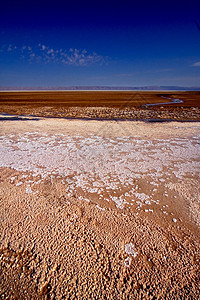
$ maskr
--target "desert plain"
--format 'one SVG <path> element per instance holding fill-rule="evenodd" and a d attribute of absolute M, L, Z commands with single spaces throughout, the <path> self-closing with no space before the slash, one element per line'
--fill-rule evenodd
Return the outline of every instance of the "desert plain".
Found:
<path fill-rule="evenodd" d="M 200 92 L 83 92 L 43 92 L 0 92 L 0 99 L 0 259 L 0 299 L 200 299 L 200 176 Z"/>

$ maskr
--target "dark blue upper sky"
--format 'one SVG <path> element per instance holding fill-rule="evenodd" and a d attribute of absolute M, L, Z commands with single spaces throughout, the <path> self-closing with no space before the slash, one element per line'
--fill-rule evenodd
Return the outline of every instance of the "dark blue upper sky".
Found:
<path fill-rule="evenodd" d="M 52 3 L 48 1 L 22 1 L 7 0 L 0 4 L 0 86 L 50 86 L 95 85 L 130 86 L 159 85 L 200 86 L 200 1 L 142 1 L 138 2 L 130 1 L 121 1 L 117 4 L 107 1 L 62 2 L 58 0 Z"/>

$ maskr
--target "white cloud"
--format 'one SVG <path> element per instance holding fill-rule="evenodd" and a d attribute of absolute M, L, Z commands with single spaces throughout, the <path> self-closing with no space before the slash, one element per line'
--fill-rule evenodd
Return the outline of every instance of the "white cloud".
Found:
<path fill-rule="evenodd" d="M 37 62 L 44 63 L 54 63 L 67 65 L 82 66 L 86 66 L 94 64 L 103 64 L 107 59 L 107 57 L 104 57 L 94 52 L 90 53 L 85 49 L 81 50 L 76 48 L 69 48 L 68 50 L 60 49 L 54 49 L 40 43 L 35 46 L 25 45 L 18 48 L 10 44 L 4 51 L 9 52 L 17 51 L 20 58 L 27 59 L 31 63 Z"/>
<path fill-rule="evenodd" d="M 200 67 L 200 61 L 198 62 L 197 62 L 193 64 L 191 65 L 195 67 Z"/>
<path fill-rule="evenodd" d="M 63 63 L 72 65 L 83 66 L 94 64 L 101 64 L 105 62 L 105 58 L 103 56 L 99 55 L 94 52 L 90 54 L 88 54 L 87 50 L 83 49 L 85 50 L 72 49 L 72 47 L 69 51 L 71 52 L 69 53 L 62 53 L 62 54 L 65 58 L 64 62 Z"/>
<path fill-rule="evenodd" d="M 44 45 L 39 44 L 38 47 L 39 45 L 40 50 L 42 50 L 43 54 L 41 54 L 43 58 L 43 62 L 47 63 L 51 63 L 51 62 L 55 63 L 59 63 L 67 65 L 86 66 L 86 65 L 97 64 L 101 64 L 104 62 L 105 58 L 102 57 L 104 56 L 98 55 L 94 52 L 90 54 L 88 54 L 87 50 L 80 50 L 76 48 L 70 48 L 69 50 L 57 49 L 56 50 L 48 47 Z"/>
<path fill-rule="evenodd" d="M 55 50 L 51 49 L 47 51 L 47 55 L 48 54 L 54 53 L 54 51 Z"/>

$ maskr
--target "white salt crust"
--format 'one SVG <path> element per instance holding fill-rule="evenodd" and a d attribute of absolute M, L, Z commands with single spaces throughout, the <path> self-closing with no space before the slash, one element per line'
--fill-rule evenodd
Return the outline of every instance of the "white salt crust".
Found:
<path fill-rule="evenodd" d="M 75 190 L 77 199 L 84 200 L 88 202 L 92 199 L 96 199 L 110 201 L 114 201 L 117 208 L 123 209 L 126 204 L 135 205 L 139 211 L 144 205 L 158 204 L 160 200 L 156 198 L 157 188 L 162 185 L 173 176 L 178 180 L 182 180 L 186 175 L 192 176 L 199 174 L 200 166 L 200 146 L 199 142 L 200 134 L 195 133 L 195 135 L 189 138 L 179 137 L 164 139 L 152 139 L 126 136 L 109 138 L 96 135 L 87 136 L 77 135 L 72 136 L 65 134 L 50 134 L 35 131 L 37 132 L 27 132 L 19 134 L 12 134 L 0 135 L 0 167 L 7 167 L 12 168 L 18 171 L 29 172 L 35 177 L 34 181 L 27 178 L 27 174 L 23 174 L 19 180 L 16 176 L 10 178 L 10 182 L 20 188 L 24 186 L 26 194 L 38 193 L 34 185 L 41 183 L 45 178 L 49 177 L 53 180 L 55 178 L 62 178 L 62 183 L 65 187 L 66 194 L 69 198 L 74 195 Z M 148 191 L 142 192 L 137 182 L 148 178 L 148 184 L 153 188 Z M 165 191 L 162 200 L 168 197 L 168 192 Z M 152 213 L 154 210 L 146 208 L 145 212 Z M 195 127 L 197 131 L 200 127 Z M 166 214 L 165 209 L 162 213 Z"/>
<path fill-rule="evenodd" d="M 124 249 L 125 253 L 129 254 L 130 255 L 134 258 L 136 257 L 138 253 L 135 251 L 133 243 L 129 242 L 131 243 L 125 244 L 125 248 Z"/>

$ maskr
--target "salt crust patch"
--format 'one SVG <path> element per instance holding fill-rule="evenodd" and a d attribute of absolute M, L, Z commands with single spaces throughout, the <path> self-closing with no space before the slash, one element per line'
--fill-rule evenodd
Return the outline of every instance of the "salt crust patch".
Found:
<path fill-rule="evenodd" d="M 131 242 L 127 244 L 126 243 L 124 248 L 125 252 L 126 253 L 130 255 L 135 258 L 136 257 L 138 253 L 135 251 L 134 246 Z"/>
<path fill-rule="evenodd" d="M 124 261 L 125 268 L 126 267 L 130 267 L 132 259 L 131 257 L 127 257 Z"/>
<path fill-rule="evenodd" d="M 97 208 L 101 210 L 105 210 L 106 209 L 101 207 L 97 205 L 96 206 Z"/>
<path fill-rule="evenodd" d="M 66 194 L 69 198 L 76 192 L 77 198 L 89 202 L 93 197 L 97 199 L 115 202 L 117 208 L 123 209 L 125 205 L 131 202 L 131 205 L 135 204 L 137 209 L 141 209 L 144 205 L 158 204 L 160 200 L 154 200 L 152 191 L 147 194 L 140 191 L 136 181 L 144 178 L 148 175 L 150 185 L 158 187 L 163 181 L 167 174 L 169 179 L 172 175 L 178 179 L 182 180 L 187 173 L 191 176 L 200 171 L 200 146 L 198 142 L 200 137 L 197 133 L 191 138 L 178 137 L 165 139 L 155 139 L 151 140 L 137 137 L 118 137 L 112 138 L 93 135 L 87 137 L 79 135 L 72 136 L 65 134 L 50 134 L 35 131 L 37 132 L 26 132 L 22 134 L 9 134 L 0 136 L 0 167 L 9 167 L 19 171 L 31 173 L 35 180 L 30 180 L 24 181 L 27 175 L 24 174 L 18 183 L 16 176 L 10 178 L 10 182 L 15 184 L 19 188 L 25 187 L 26 194 L 37 193 L 34 188 L 35 184 L 40 184 L 46 177 L 57 178 L 62 178 L 62 184 L 65 185 Z M 162 198 L 169 196 L 166 191 Z M 154 187 L 153 192 L 158 191 Z M 151 209 L 145 211 L 153 212 Z M 35 179 L 38 175 L 40 179 Z"/>

